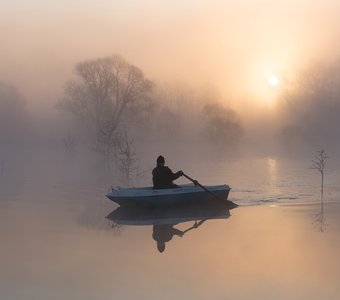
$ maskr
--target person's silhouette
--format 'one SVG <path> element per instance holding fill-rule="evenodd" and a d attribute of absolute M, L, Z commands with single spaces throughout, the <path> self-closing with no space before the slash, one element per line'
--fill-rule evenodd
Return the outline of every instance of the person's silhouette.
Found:
<path fill-rule="evenodd" d="M 164 157 L 160 155 L 157 159 L 157 166 L 153 169 L 152 173 L 153 177 L 153 187 L 156 189 L 173 188 L 178 187 L 177 185 L 173 183 L 173 180 L 175 180 L 179 178 L 179 177 L 183 175 L 183 172 L 181 171 L 174 173 L 172 171 L 169 167 L 165 166 L 165 161 Z"/>
<path fill-rule="evenodd" d="M 166 246 L 165 243 L 171 240 L 175 234 L 176 235 L 182 237 L 184 233 L 184 232 L 173 227 L 176 224 L 165 224 L 161 225 L 154 225 L 153 228 L 153 232 L 152 236 L 153 238 L 157 243 L 157 248 L 160 253 L 164 252 Z"/>

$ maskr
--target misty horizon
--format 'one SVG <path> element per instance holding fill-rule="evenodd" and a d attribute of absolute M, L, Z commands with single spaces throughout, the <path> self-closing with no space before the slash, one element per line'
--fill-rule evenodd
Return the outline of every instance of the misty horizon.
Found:
<path fill-rule="evenodd" d="M 97 3 L 87 1 L 80 5 L 74 1 L 50 3 L 34 0 L 21 3 L 14 1 L 5 4 L 1 12 L 1 33 L 3 37 L 0 76 L 0 144 L 3 149 L 7 147 L 53 149 L 68 152 L 86 152 L 102 156 L 106 147 L 127 135 L 126 141 L 135 151 L 141 161 L 147 148 L 157 156 L 161 149 L 176 147 L 189 157 L 195 151 L 223 157 L 249 155 L 265 157 L 302 155 L 324 149 L 335 159 L 340 145 L 339 126 L 340 99 L 336 96 L 340 91 L 340 57 L 338 53 L 339 43 L 337 38 L 340 3 L 330 0 L 312 4 L 305 0 L 296 2 L 244 1 L 233 3 L 220 1 L 156 2 L 142 3 L 138 1 L 129 1 L 119 4 L 104 0 Z M 69 86 L 82 89 L 79 85 L 84 79 L 77 70 L 78 66 L 110 59 L 118 54 L 128 65 L 141 72 L 143 80 L 150 83 L 150 87 L 135 104 L 122 112 L 112 130 L 114 135 L 104 148 L 97 133 L 107 121 L 110 106 L 101 107 L 102 114 L 95 122 L 89 122 L 90 116 L 78 117 L 83 106 L 73 107 Z M 88 96 L 83 88 L 83 100 Z"/>
<path fill-rule="evenodd" d="M 208 0 L 126 0 L 122 1 L 102 0 L 2 0 L 0 12 L 0 231 L 1 238 L 0 275 L 1 300 L 88 299 L 133 299 L 150 300 L 184 299 L 301 300 L 339 300 L 340 204 L 340 0 Z"/>
<path fill-rule="evenodd" d="M 69 133 L 79 136 L 81 125 L 71 116 L 56 107 L 65 94 L 65 86 L 70 79 L 78 79 L 74 69 L 80 63 L 119 54 L 130 64 L 139 68 L 147 79 L 153 82 L 153 96 L 156 107 L 150 107 L 149 113 L 154 120 L 144 127 L 138 119 L 124 125 L 135 139 L 141 139 L 143 130 L 148 132 L 148 137 L 155 141 L 195 140 L 214 144 L 211 132 L 207 131 L 207 124 L 223 123 L 223 114 L 230 118 L 228 125 L 218 125 L 233 128 L 234 132 L 222 130 L 216 134 L 225 135 L 230 144 L 279 144 L 278 146 L 308 145 L 314 149 L 335 147 L 339 142 L 337 113 L 340 109 L 337 94 L 340 75 L 338 50 L 339 46 L 338 36 L 340 4 L 331 0 L 320 3 L 280 1 L 273 4 L 266 1 L 242 1 L 238 3 L 215 1 L 207 3 L 203 1 L 148 3 L 133 1 L 117 4 L 104 0 L 95 4 L 90 1 L 84 2 L 81 6 L 72 1 L 47 4 L 37 0 L 24 3 L 13 1 L 4 4 L 1 13 L 2 52 L 0 76 L 1 88 L 14 88 L 24 103 L 21 115 L 25 112 L 27 120 L 23 122 L 25 140 L 36 139 L 62 139 Z M 17 126 L 2 127 L 3 136 L 16 135 L 23 141 L 19 129 L 11 130 Z M 23 119 L 14 113 L 10 118 Z M 262 9 L 256 9 L 261 4 L 268 4 Z M 270 83 L 270 78 L 274 78 L 274 84 Z"/>

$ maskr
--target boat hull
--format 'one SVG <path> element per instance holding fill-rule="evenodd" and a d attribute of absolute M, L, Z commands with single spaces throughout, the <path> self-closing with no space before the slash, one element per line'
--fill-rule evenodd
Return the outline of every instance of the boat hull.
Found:
<path fill-rule="evenodd" d="M 151 208 L 140 206 L 135 206 L 131 207 L 127 206 L 119 207 L 109 214 L 106 218 L 112 221 L 116 225 L 130 225 L 134 226 L 149 225 L 155 225 L 176 224 L 184 222 L 204 220 L 207 219 L 226 219 L 230 217 L 230 210 L 238 206 L 236 205 L 222 205 L 218 203 L 207 202 L 200 205 L 185 205 L 166 207 L 155 207 Z"/>
<path fill-rule="evenodd" d="M 228 197 L 230 189 L 229 185 L 211 186 L 206 187 L 210 192 L 203 190 L 198 186 L 188 185 L 182 185 L 177 188 L 167 189 L 140 188 L 111 190 L 106 196 L 111 200 L 122 206 L 131 205 L 141 205 L 150 207 L 167 206 L 184 204 L 189 204 L 197 202 L 216 201 L 226 201 Z"/>

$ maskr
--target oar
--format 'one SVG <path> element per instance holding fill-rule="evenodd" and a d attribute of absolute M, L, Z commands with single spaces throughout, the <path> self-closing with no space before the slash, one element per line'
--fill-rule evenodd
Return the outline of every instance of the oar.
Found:
<path fill-rule="evenodd" d="M 220 200 L 217 196 L 205 187 L 198 182 L 198 181 L 193 179 L 184 173 L 183 172 L 183 176 L 190 180 L 191 181 L 196 185 L 197 185 L 207 192 L 216 199 L 219 200 Z"/>
<path fill-rule="evenodd" d="M 183 231 L 183 235 L 184 234 L 191 230 L 196 229 L 200 226 L 206 221 L 210 219 L 209 217 L 207 218 L 206 218 L 198 222 L 195 221 L 195 224 L 189 228 Z"/>

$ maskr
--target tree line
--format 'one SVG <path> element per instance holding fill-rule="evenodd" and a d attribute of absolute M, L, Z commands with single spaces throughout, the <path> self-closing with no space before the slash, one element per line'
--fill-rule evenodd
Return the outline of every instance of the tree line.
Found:
<path fill-rule="evenodd" d="M 231 108 L 223 105 L 220 100 L 210 96 L 198 95 L 185 87 L 177 86 L 163 86 L 147 78 L 141 69 L 128 62 L 118 54 L 112 56 L 82 61 L 75 65 L 73 78 L 66 82 L 62 99 L 58 101 L 57 108 L 73 117 L 85 130 L 90 147 L 108 160 L 128 152 L 133 153 L 133 138 L 146 139 L 154 138 L 161 141 L 173 141 L 191 138 L 215 145 L 217 144 L 226 145 L 241 143 L 246 132 L 240 115 Z M 340 109 L 340 71 L 339 64 L 327 66 L 323 65 L 311 68 L 299 74 L 295 83 L 282 86 L 280 112 L 282 117 L 281 130 L 278 134 L 288 145 L 302 141 L 312 142 L 317 138 L 322 142 L 326 140 L 337 140 L 339 123 L 338 113 Z M 16 87 L 0 82 L 0 144 L 23 141 L 30 124 L 30 118 L 24 97 Z M 66 133 L 63 142 L 66 150 L 71 151 L 76 147 L 76 134 Z"/>

